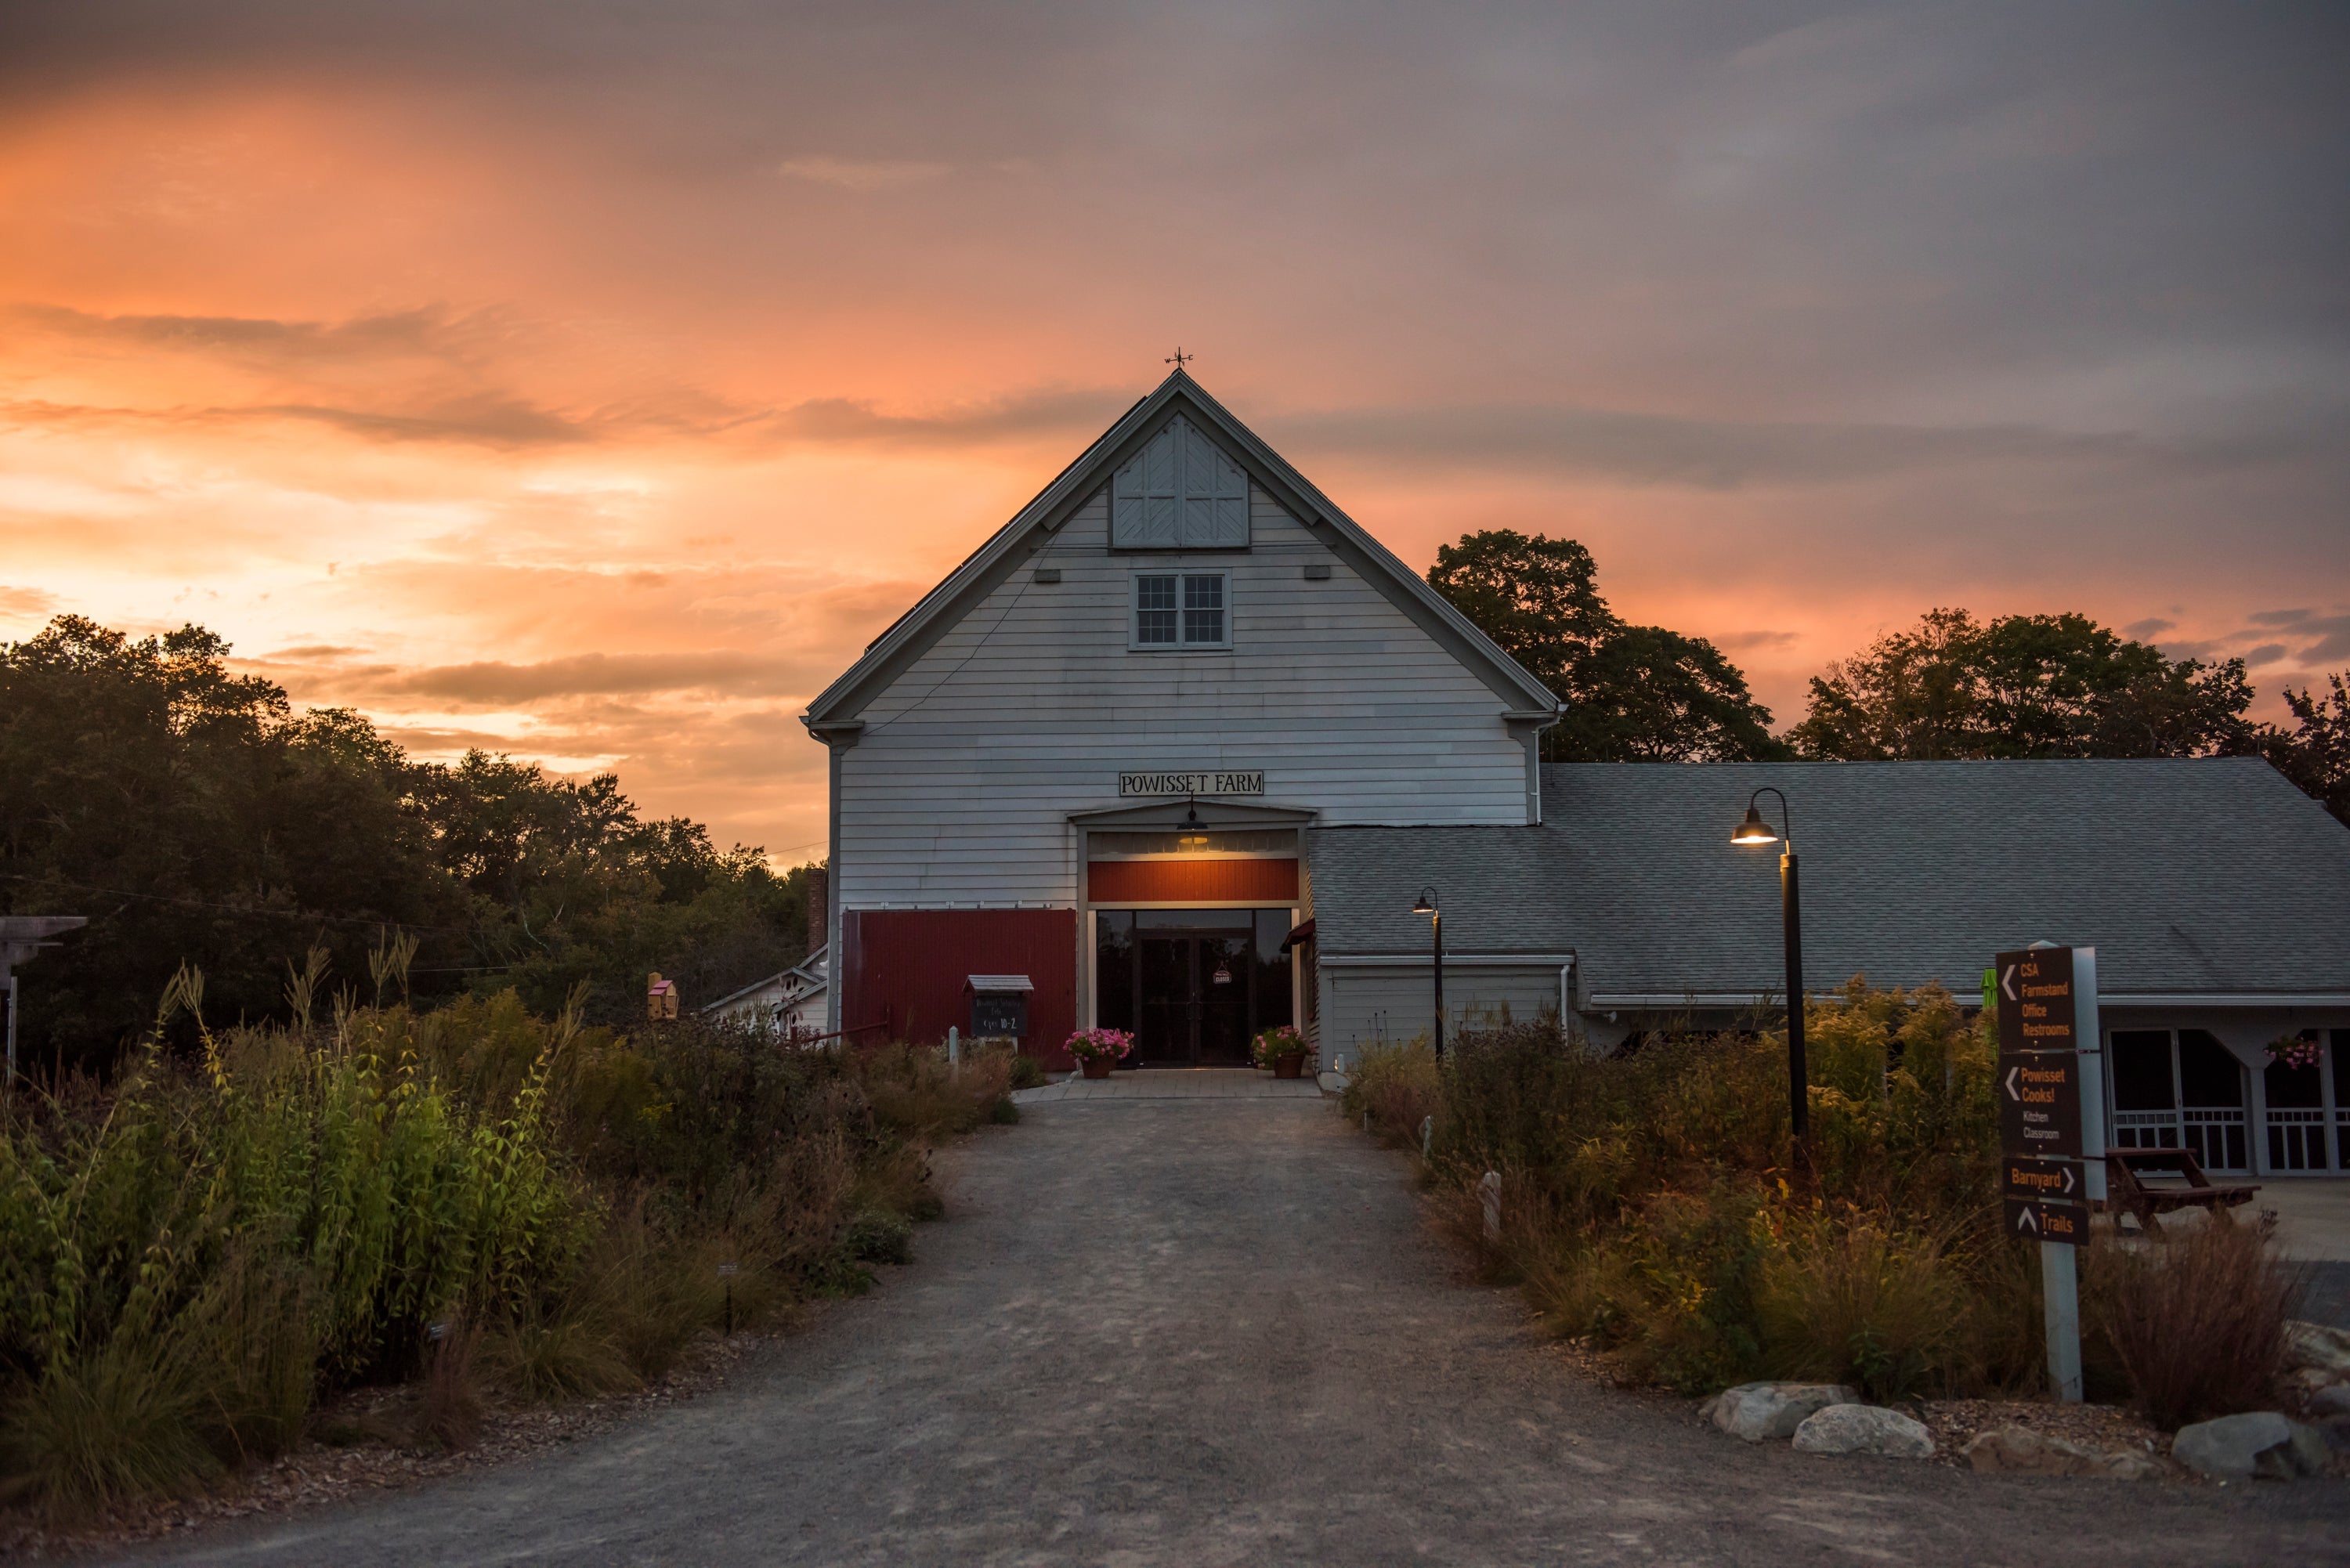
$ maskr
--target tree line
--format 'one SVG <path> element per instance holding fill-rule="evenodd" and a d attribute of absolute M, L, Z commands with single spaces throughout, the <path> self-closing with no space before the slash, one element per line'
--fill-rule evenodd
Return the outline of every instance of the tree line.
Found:
<path fill-rule="evenodd" d="M 227 668 L 228 644 L 199 626 L 138 639 L 77 617 L 59 617 L 31 639 L 0 648 L 0 905 L 17 914 L 85 914 L 91 923 L 26 971 L 19 1054 L 32 1070 L 102 1066 L 152 1018 L 157 997 L 183 961 L 205 973 L 207 1014 L 223 1021 L 286 1017 L 291 965 L 323 950 L 322 1007 L 341 989 L 374 1001 L 371 956 L 412 940 L 406 981 L 419 1002 L 514 987 L 532 1010 L 552 1016 L 582 981 L 590 1023 L 637 1016 L 649 970 L 674 976 L 691 1005 L 797 962 L 807 952 L 806 867 L 778 873 L 757 847 L 714 848 L 705 826 L 681 817 L 645 818 L 608 774 L 578 784 L 479 750 L 452 766 L 415 760 L 348 709 L 295 711 L 282 687 Z"/>
<path fill-rule="evenodd" d="M 1544 759 L 1558 762 L 1755 761 L 1785 758 L 1861 761 L 2057 757 L 2263 756 L 2339 819 L 2350 824 L 2350 671 L 2329 676 L 2330 691 L 2283 690 L 2291 728 L 2249 719 L 2253 695 L 2242 659 L 2177 660 L 2076 613 L 1976 618 L 1964 609 L 1933 608 L 1912 628 L 1888 633 L 1811 680 L 1804 718 L 1774 734 L 1771 711 L 1752 698 L 1742 673 L 1706 639 L 1623 621 L 1598 593 L 1595 557 L 1577 541 L 1489 529 L 1440 547 L 1429 583 L 1567 704 L 1560 723 L 1544 735 Z"/>
<path fill-rule="evenodd" d="M 0 647 L 0 907 L 13 913 L 89 915 L 92 922 L 27 971 L 19 1054 L 34 1070 L 103 1065 L 151 1019 L 155 999 L 182 961 L 202 968 L 214 1017 L 285 1018 L 293 964 L 324 953 L 326 998 L 345 987 L 370 1001 L 374 959 L 396 940 L 416 943 L 404 970 L 417 1002 L 514 988 L 532 1009 L 551 1015 L 583 981 L 590 1023 L 635 1017 L 648 971 L 673 976 L 692 1005 L 796 962 L 807 953 L 807 866 L 778 873 L 756 846 L 718 850 L 701 823 L 643 816 L 609 774 L 577 783 L 478 749 L 449 765 L 414 760 L 351 710 L 294 709 L 282 687 L 228 669 L 228 644 L 198 626 L 144 639 L 64 616 L 30 639 Z M 1544 742 L 1547 760 L 1632 762 L 2260 755 L 2350 824 L 2350 687 L 2284 691 L 2291 727 L 2253 722 L 2243 660 L 2176 660 L 2077 614 L 1980 618 L 1938 608 L 1815 676 L 1804 718 L 1781 733 L 1735 665 L 1706 639 L 1623 620 L 1597 591 L 1596 561 L 1579 542 L 1492 529 L 1441 548 L 1429 581 L 1568 705 Z"/>

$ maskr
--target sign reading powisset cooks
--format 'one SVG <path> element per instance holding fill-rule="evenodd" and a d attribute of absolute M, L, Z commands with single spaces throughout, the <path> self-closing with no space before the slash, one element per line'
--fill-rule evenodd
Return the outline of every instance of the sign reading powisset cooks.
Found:
<path fill-rule="evenodd" d="M 1228 770 L 1219 771 L 1120 772 L 1119 776 L 1119 796 L 1262 795 L 1264 792 L 1263 770 Z"/>

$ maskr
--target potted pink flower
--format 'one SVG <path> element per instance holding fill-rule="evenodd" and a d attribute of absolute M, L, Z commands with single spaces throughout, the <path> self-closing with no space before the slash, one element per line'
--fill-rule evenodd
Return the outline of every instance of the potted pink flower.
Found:
<path fill-rule="evenodd" d="M 1130 1054 L 1135 1041 L 1132 1033 L 1113 1029 L 1097 1027 L 1076 1032 L 1068 1038 L 1066 1047 L 1079 1063 L 1084 1076 L 1088 1079 L 1104 1079 L 1109 1076 L 1117 1062 Z"/>
<path fill-rule="evenodd" d="M 1256 1034 L 1252 1045 L 1252 1057 L 1258 1067 L 1272 1070 L 1277 1078 L 1294 1079 L 1301 1076 L 1304 1064 L 1310 1053 L 1305 1038 L 1295 1027 L 1278 1026 Z"/>

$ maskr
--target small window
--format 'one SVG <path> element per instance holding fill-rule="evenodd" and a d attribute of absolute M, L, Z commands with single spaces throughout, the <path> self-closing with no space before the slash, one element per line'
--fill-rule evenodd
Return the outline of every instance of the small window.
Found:
<path fill-rule="evenodd" d="M 1226 649 L 1231 646 L 1229 615 L 1229 574 L 1222 572 L 1134 574 L 1133 617 L 1130 647 L 1138 649 Z"/>

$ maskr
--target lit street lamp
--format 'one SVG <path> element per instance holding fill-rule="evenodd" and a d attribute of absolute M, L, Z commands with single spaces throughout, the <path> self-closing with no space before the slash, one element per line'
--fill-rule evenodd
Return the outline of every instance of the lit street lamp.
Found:
<path fill-rule="evenodd" d="M 1792 844 L 1791 818 L 1785 795 L 1774 786 L 1763 786 L 1753 792 L 1744 819 L 1732 835 L 1732 844 L 1752 846 L 1784 841 L 1781 862 L 1783 930 L 1786 984 L 1789 1089 L 1793 1136 L 1800 1141 L 1807 1133 L 1807 1100 L 1804 1021 L 1804 992 L 1801 957 L 1800 909 L 1797 858 Z M 1782 809 L 1783 832 L 1773 833 L 1754 805 L 1764 792 L 1777 796 Z"/>
<path fill-rule="evenodd" d="M 1443 947 L 1441 934 L 1441 915 L 1436 889 L 1430 885 L 1423 888 L 1412 907 L 1412 912 L 1431 917 L 1433 940 L 1432 952 L 1434 982 L 1434 1019 L 1433 1040 L 1435 1055 L 1440 1061 L 1444 1053 L 1445 1016 L 1443 1000 Z"/>

